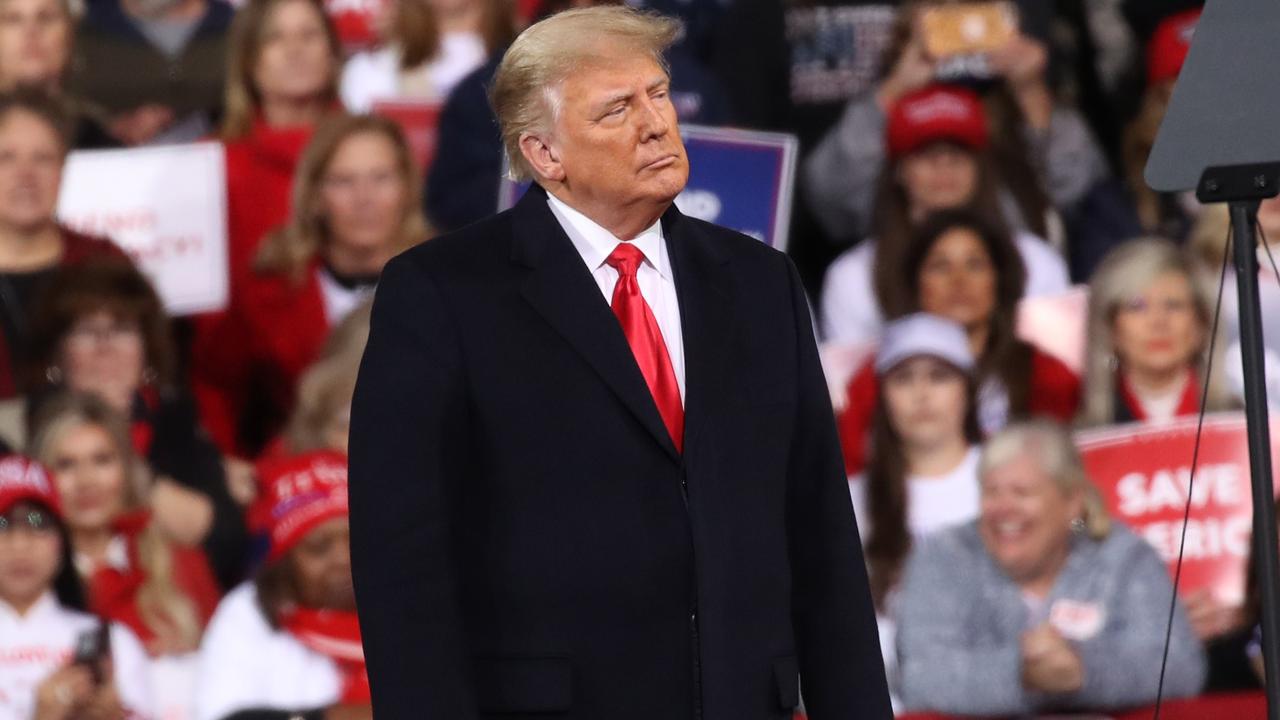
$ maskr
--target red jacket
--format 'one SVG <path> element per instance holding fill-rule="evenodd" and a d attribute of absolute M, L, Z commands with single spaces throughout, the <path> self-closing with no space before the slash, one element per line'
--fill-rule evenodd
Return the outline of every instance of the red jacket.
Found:
<path fill-rule="evenodd" d="M 836 418 L 847 472 L 851 476 L 864 469 L 869 452 L 870 427 L 878 396 L 878 382 L 872 357 L 852 378 L 847 386 L 845 410 Z M 1031 387 L 1029 395 L 1029 415 L 1047 417 L 1067 422 L 1074 418 L 1080 403 L 1081 390 L 1079 378 L 1060 361 L 1049 355 L 1033 348 L 1031 366 Z"/>
<path fill-rule="evenodd" d="M 115 531 L 124 537 L 127 545 L 128 569 L 104 567 L 97 570 L 88 581 L 89 600 L 92 612 L 128 626 L 146 646 L 156 639 L 156 635 L 143 620 L 137 604 L 139 590 L 147 579 L 139 558 L 138 538 L 152 520 L 147 510 L 124 515 L 116 521 Z M 170 548 L 172 553 L 172 571 L 174 584 L 195 606 L 201 627 L 207 624 L 219 601 L 218 587 L 204 553 L 200 549 L 172 544 Z"/>
<path fill-rule="evenodd" d="M 65 227 L 60 227 L 64 246 L 59 267 L 77 264 L 95 258 L 112 258 L 129 259 L 123 250 L 111 241 L 105 238 L 83 234 Z M 2 334 L 0 334 L 0 399 L 11 398 L 18 394 L 18 382 L 16 375 L 18 368 L 14 367 L 13 354 Z"/>
<path fill-rule="evenodd" d="M 294 174 L 298 161 L 313 132 L 311 125 L 282 128 L 272 128 L 259 118 L 245 137 L 224 142 L 227 186 L 228 238 L 230 275 L 234 292 L 238 281 L 248 272 L 263 237 L 286 222 L 289 217 Z"/>
<path fill-rule="evenodd" d="M 250 400 L 264 401 L 272 420 L 265 429 L 271 436 L 292 409 L 297 381 L 304 370 L 316 359 L 331 330 L 319 281 L 317 264 L 310 266 L 300 284 L 279 274 L 254 274 L 245 278 L 238 295 L 216 325 L 198 334 L 192 363 L 194 388 L 204 425 L 224 452 L 251 457 L 258 448 L 244 447 L 239 429 Z M 266 398 L 250 398 L 253 391 L 266 389 Z"/>

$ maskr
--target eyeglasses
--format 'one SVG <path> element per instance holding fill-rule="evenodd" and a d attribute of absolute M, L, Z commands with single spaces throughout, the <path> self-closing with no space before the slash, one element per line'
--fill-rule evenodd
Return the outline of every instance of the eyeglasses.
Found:
<path fill-rule="evenodd" d="M 86 324 L 76 325 L 69 329 L 66 335 L 66 341 L 68 345 L 81 348 L 91 348 L 100 343 L 118 345 L 133 343 L 141 339 L 141 332 L 139 324 L 135 322 L 120 321 L 106 324 Z"/>
<path fill-rule="evenodd" d="M 0 536 L 22 529 L 38 533 L 47 533 L 55 531 L 57 527 L 53 517 L 44 511 L 37 509 L 31 509 L 24 512 L 19 511 L 4 515 L 0 515 Z"/>

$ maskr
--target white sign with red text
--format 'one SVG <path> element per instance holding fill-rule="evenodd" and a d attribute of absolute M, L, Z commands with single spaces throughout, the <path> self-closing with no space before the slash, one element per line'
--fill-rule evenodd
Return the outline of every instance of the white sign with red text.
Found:
<path fill-rule="evenodd" d="M 108 238 L 119 244 L 151 279 L 171 315 L 185 315 L 223 309 L 228 299 L 225 165 L 222 145 L 212 142 L 118 150 L 74 151 L 69 157 L 65 167 L 57 213 L 61 222 L 78 231 Z"/>

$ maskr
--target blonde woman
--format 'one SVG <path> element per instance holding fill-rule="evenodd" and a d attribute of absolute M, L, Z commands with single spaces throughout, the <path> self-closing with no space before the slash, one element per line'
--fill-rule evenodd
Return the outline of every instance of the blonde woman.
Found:
<path fill-rule="evenodd" d="M 256 256 L 252 272 L 232 301 L 220 335 L 205 338 L 197 347 L 193 365 L 206 424 L 247 458 L 255 455 L 278 433 L 292 409 L 298 377 L 318 356 L 332 328 L 371 297 L 383 265 L 395 255 L 427 238 L 427 227 L 418 205 L 419 181 L 408 146 L 396 125 L 387 119 L 368 116 L 338 116 L 323 124 L 301 159 L 294 187 L 294 212 L 288 223 L 271 235 Z M 252 424 L 243 423 L 251 398 L 256 405 Z"/>
<path fill-rule="evenodd" d="M 205 556 L 198 548 L 177 545 L 145 507 L 151 484 L 143 462 L 134 454 L 124 419 L 105 402 L 92 394 L 65 393 L 44 403 L 34 423 L 31 447 L 32 454 L 52 470 L 61 500 L 76 568 L 88 589 L 89 606 L 98 614 L 127 626 L 140 638 L 152 656 L 186 654 L 197 650 L 203 628 L 214 611 L 220 594 Z"/>
<path fill-rule="evenodd" d="M 1220 373 L 1223 366 L 1220 358 L 1213 363 L 1213 378 L 1205 377 L 1214 299 L 1211 291 L 1190 255 L 1164 239 L 1140 239 L 1124 244 L 1107 255 L 1092 277 L 1087 329 L 1088 345 L 1084 375 L 1083 401 L 1077 424 L 1086 427 L 1133 421 L 1165 421 L 1199 412 L 1203 387 L 1209 383 L 1206 410 L 1228 409 L 1233 403 Z"/>
<path fill-rule="evenodd" d="M 333 332 L 320 359 L 306 370 L 299 381 L 297 405 L 285 431 L 284 439 L 290 453 L 299 453 L 325 449 L 347 452 L 351 404 L 360 362 L 369 332 L 371 303 L 366 303 L 349 315 Z"/>
<path fill-rule="evenodd" d="M 1053 421 L 1038 420 L 1010 426 L 987 440 L 979 465 L 980 519 L 934 536 L 914 552 L 903 578 L 897 635 L 903 709 L 967 716 L 1019 716 L 1066 711 L 1106 711 L 1143 705 L 1154 700 L 1172 585 L 1164 564 L 1149 544 L 1108 517 L 1103 502 L 1086 475 L 1069 433 Z M 1182 606 L 1177 607 L 1171 629 L 1164 697 L 1186 697 L 1200 692 L 1206 660 Z"/>
<path fill-rule="evenodd" d="M 338 105 L 337 80 L 341 59 L 338 37 L 319 0 L 247 0 L 235 15 L 228 43 L 228 65 L 221 134 L 226 150 L 229 256 L 234 291 L 266 234 L 288 219 L 290 192 L 296 165 L 318 122 Z"/>
<path fill-rule="evenodd" d="M 382 48 L 356 54 L 348 60 L 342 76 L 341 93 L 345 106 L 352 112 L 368 112 L 376 101 L 401 98 L 444 102 L 457 83 L 495 54 L 500 53 L 514 37 L 514 11 L 511 0 L 396 0 L 391 5 L 388 43 Z"/>

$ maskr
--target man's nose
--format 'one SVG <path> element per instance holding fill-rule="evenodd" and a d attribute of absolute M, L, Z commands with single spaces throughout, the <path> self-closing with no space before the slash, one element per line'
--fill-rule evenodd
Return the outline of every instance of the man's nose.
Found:
<path fill-rule="evenodd" d="M 640 117 L 645 140 L 664 136 L 670 129 L 670 125 L 652 98 L 646 95 L 642 101 Z"/>

